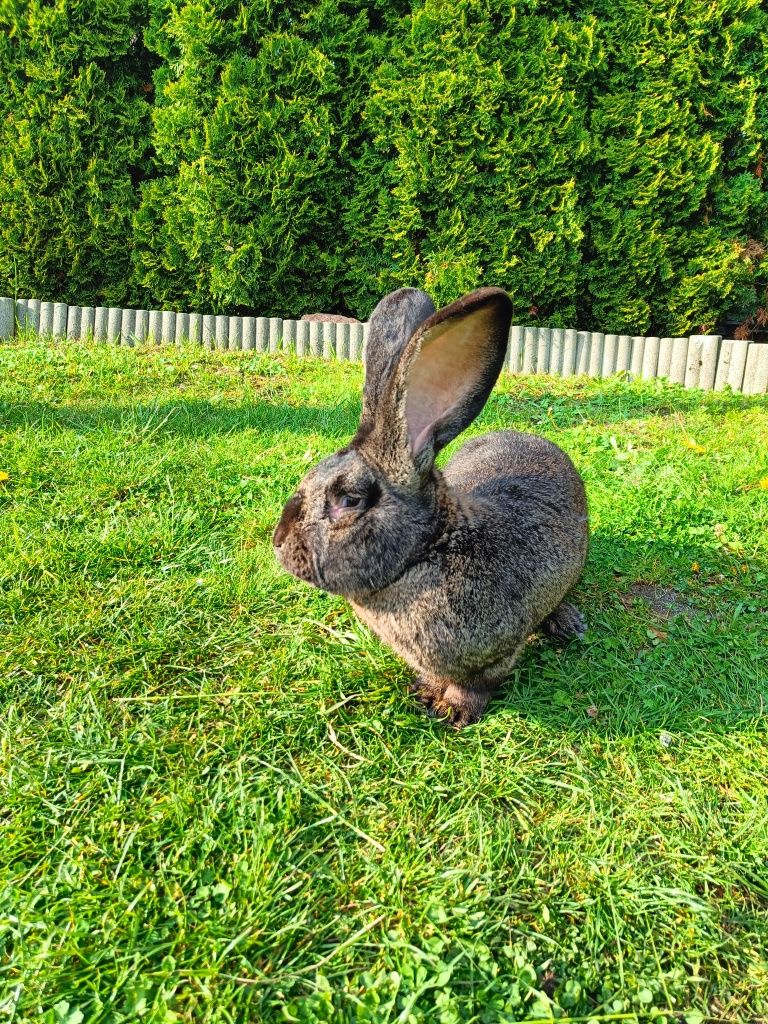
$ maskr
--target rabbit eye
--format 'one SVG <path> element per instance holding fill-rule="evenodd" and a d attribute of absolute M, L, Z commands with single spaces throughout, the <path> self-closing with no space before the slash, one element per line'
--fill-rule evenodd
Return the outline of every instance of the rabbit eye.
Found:
<path fill-rule="evenodd" d="M 332 522 L 342 519 L 353 520 L 357 517 L 351 515 L 352 511 L 357 511 L 358 515 L 365 513 L 377 502 L 381 494 L 381 488 L 374 482 L 362 493 L 345 493 L 338 491 L 329 495 L 327 507 L 327 514 Z"/>
<path fill-rule="evenodd" d="M 329 505 L 327 514 L 332 522 L 345 518 L 351 511 L 359 507 L 362 503 L 362 498 L 359 496 L 344 494 L 331 501 Z"/>

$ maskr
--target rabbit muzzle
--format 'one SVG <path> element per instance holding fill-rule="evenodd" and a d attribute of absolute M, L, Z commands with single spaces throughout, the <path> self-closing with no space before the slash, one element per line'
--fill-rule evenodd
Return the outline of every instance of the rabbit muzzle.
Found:
<path fill-rule="evenodd" d="M 277 559 L 283 568 L 298 578 L 315 586 L 322 586 L 305 532 L 302 528 L 302 518 L 303 500 L 301 495 L 297 493 L 287 502 L 273 535 L 273 545 Z"/>

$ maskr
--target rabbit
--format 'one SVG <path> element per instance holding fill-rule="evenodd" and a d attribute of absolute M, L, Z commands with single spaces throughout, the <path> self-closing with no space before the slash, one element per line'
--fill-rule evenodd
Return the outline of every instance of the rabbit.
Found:
<path fill-rule="evenodd" d="M 563 599 L 582 573 L 589 543 L 585 485 L 568 456 L 551 441 L 506 429 L 470 439 L 441 471 L 435 467 L 435 455 L 477 417 L 489 396 L 503 365 L 512 312 L 511 300 L 504 290 L 485 286 L 438 310 L 424 291 L 404 287 L 382 298 L 371 315 L 364 358 L 365 376 L 360 425 L 351 443 L 312 468 L 285 506 L 272 538 L 276 557 L 285 570 L 312 585 L 347 598 L 361 620 L 415 670 L 414 692 L 429 712 L 460 728 L 480 720 L 493 691 L 510 674 L 530 634 L 539 628 L 562 641 L 584 635 L 585 624 L 578 610 Z"/>

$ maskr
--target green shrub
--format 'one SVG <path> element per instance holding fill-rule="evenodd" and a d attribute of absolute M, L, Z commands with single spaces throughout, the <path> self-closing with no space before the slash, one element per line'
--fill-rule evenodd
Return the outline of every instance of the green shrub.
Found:
<path fill-rule="evenodd" d="M 187 0 L 172 10 L 159 6 L 147 41 L 165 60 L 157 75 L 158 96 L 153 135 L 161 176 L 146 186 L 137 224 L 137 272 L 143 286 L 160 302 L 197 309 L 252 310 L 273 315 L 297 315 L 311 308 L 342 308 L 339 283 L 347 269 L 349 242 L 344 235 L 341 213 L 350 182 L 350 157 L 359 147 L 359 112 L 367 92 L 367 82 L 386 34 L 386 12 L 331 0 L 276 5 L 268 0 L 253 0 L 240 6 L 223 0 Z"/>
<path fill-rule="evenodd" d="M 3 83 L 0 114 L 0 291 L 86 304 L 125 304 L 134 297 L 131 287 L 132 219 L 138 200 L 137 182 L 147 170 L 150 72 L 140 40 L 145 6 L 136 0 L 29 0 L 0 7 L 0 73 Z"/>
<path fill-rule="evenodd" d="M 291 316 L 317 309 L 366 315 L 384 291 L 402 285 L 423 285 L 442 303 L 480 283 L 502 285 L 514 296 L 516 321 L 635 333 L 679 334 L 712 329 L 724 318 L 768 321 L 768 10 L 762 0 L 681 0 L 676 6 L 637 0 L 558 0 L 546 7 L 537 0 L 379 0 L 363 6 L 342 0 L 150 0 L 8 0 L 0 15 L 0 242 L 0 291 L 85 303 L 107 303 Z"/>
<path fill-rule="evenodd" d="M 765 100 L 768 83 L 768 13 L 758 0 L 684 0 L 672 10 L 666 5 L 648 5 L 646 0 L 600 0 L 594 7 L 607 57 L 592 86 L 592 164 L 584 182 L 588 232 L 579 323 L 605 330 L 676 334 L 711 328 L 724 312 L 755 304 L 754 286 L 760 275 L 760 246 L 749 245 L 750 239 L 764 237 L 768 226 L 768 197 L 761 174 L 768 124 L 768 105 Z"/>
<path fill-rule="evenodd" d="M 428 0 L 417 9 L 375 78 L 365 113 L 370 139 L 356 167 L 356 192 L 345 223 L 356 242 L 349 283 L 353 306 L 370 305 L 376 295 L 397 285 L 424 285 L 442 302 L 480 283 L 503 285 L 514 295 L 516 320 L 546 318 L 553 323 L 573 323 L 585 208 L 580 199 L 579 170 L 588 153 L 584 90 L 585 79 L 597 58 L 592 22 L 528 12 L 527 7 L 487 0 Z"/>

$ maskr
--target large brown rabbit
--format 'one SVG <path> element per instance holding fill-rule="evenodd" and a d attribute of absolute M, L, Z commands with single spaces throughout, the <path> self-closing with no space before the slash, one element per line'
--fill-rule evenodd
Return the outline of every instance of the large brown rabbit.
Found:
<path fill-rule="evenodd" d="M 361 619 L 416 670 L 415 690 L 425 707 L 460 727 L 479 720 L 495 687 L 510 673 L 530 633 L 539 627 L 563 640 L 584 633 L 580 612 L 562 600 L 581 575 L 588 547 L 587 509 L 583 482 L 566 454 L 545 439 L 507 429 L 469 440 L 441 471 L 435 468 L 435 454 L 467 427 L 483 408 L 502 368 L 511 316 L 511 301 L 503 290 L 484 287 L 437 311 L 426 293 L 405 287 L 381 299 L 369 321 L 361 422 L 352 443 L 311 470 L 286 505 L 273 537 L 278 561 L 295 576 L 325 590 L 346 596 Z"/>

